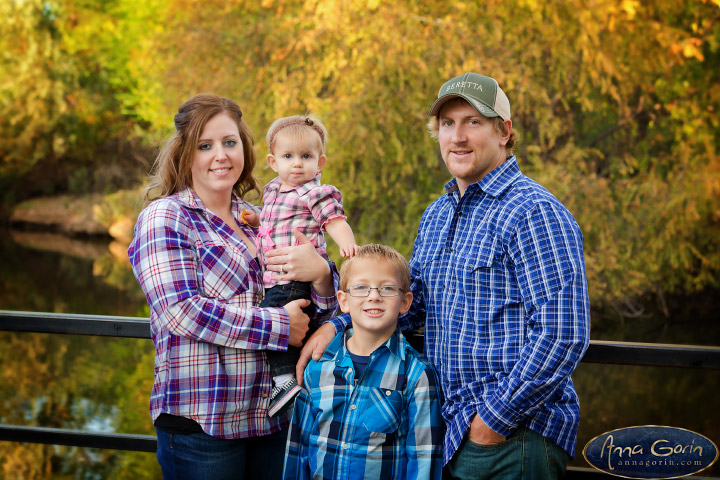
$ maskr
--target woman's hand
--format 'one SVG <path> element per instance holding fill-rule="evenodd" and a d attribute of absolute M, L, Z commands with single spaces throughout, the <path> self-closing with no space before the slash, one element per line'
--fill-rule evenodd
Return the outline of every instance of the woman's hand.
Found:
<path fill-rule="evenodd" d="M 336 331 L 334 326 L 331 322 L 326 322 L 310 337 L 302 349 L 300 355 L 296 368 L 296 377 L 298 385 L 302 386 L 303 382 L 303 376 L 305 368 L 308 364 L 311 357 L 318 361 L 336 335 Z"/>
<path fill-rule="evenodd" d="M 309 329 L 309 317 L 301 309 L 310 305 L 310 300 L 304 299 L 299 299 L 287 303 L 284 307 L 287 311 L 289 315 L 289 320 L 290 330 L 288 343 L 293 346 L 298 347 L 302 347 L 302 342 L 306 335 Z"/>
<path fill-rule="evenodd" d="M 306 236 L 295 228 L 294 233 L 299 245 L 274 249 L 266 252 L 265 257 L 266 269 L 275 272 L 274 278 L 279 281 L 299 281 L 312 282 L 313 288 L 318 295 L 325 297 L 335 295 L 330 267 L 326 260 L 317 253 L 314 246 Z"/>

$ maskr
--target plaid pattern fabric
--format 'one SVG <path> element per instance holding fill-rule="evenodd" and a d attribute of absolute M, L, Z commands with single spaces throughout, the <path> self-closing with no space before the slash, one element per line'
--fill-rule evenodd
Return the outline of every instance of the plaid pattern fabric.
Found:
<path fill-rule="evenodd" d="M 473 416 L 477 413 L 489 427 L 505 437 L 521 424 L 553 441 L 570 454 L 574 455 L 579 415 L 579 401 L 570 377 L 589 344 L 590 314 L 581 232 L 574 218 L 560 202 L 544 188 L 521 173 L 514 156 L 476 183 L 469 185 L 461 198 L 455 179 L 446 185 L 446 193 L 427 208 L 422 217 L 410 264 L 414 301 L 410 311 L 398 320 L 403 329 L 425 328 L 425 354 L 438 371 L 445 396 L 443 414 L 447 427 L 444 444 L 444 462 L 450 460 L 468 430 Z M 344 316 L 335 324 L 341 328 L 349 320 Z"/>
<path fill-rule="evenodd" d="M 274 248 L 297 245 L 293 231 L 296 227 L 311 240 L 319 254 L 327 259 L 326 244 L 322 230 L 325 223 L 335 218 L 345 218 L 340 192 L 333 186 L 320 184 L 320 174 L 317 174 L 313 179 L 302 185 L 286 190 L 281 190 L 281 181 L 278 176 L 266 185 L 263 196 L 263 206 L 260 218 L 260 233 L 258 237 L 258 254 L 264 271 L 264 253 Z M 263 277 L 264 287 L 268 289 L 279 283 L 273 279 L 272 271 L 265 271 Z"/>
<path fill-rule="evenodd" d="M 133 271 L 147 299 L 151 313 L 151 334 L 155 347 L 155 372 L 150 404 L 150 411 L 153 421 L 162 413 L 183 416 L 197 421 L 207 434 L 221 438 L 238 438 L 265 435 L 279 430 L 287 424 L 288 417 L 268 418 L 267 413 L 272 384 L 264 350 L 286 350 L 289 336 L 289 319 L 284 308 L 257 308 L 263 293 L 260 266 L 231 228 L 206 208 L 190 188 L 174 195 L 154 201 L 139 216 L 128 252 Z M 333 313 L 336 305 L 335 299 L 313 296 L 313 300 L 327 319 Z M 233 195 L 232 212 L 237 220 L 242 210 L 255 208 Z M 239 225 L 252 241 L 255 237 L 254 230 L 244 225 Z"/>
<path fill-rule="evenodd" d="M 305 372 L 304 388 L 295 401 L 294 413 L 289 432 L 284 471 L 284 479 L 440 479 L 442 475 L 442 460 L 441 449 L 443 429 L 440 413 L 440 393 L 435 371 L 406 341 L 398 331 L 371 355 L 370 363 L 356 385 L 353 364 L 345 344 L 352 334 L 350 329 L 335 338 L 319 361 L 311 361 Z"/>

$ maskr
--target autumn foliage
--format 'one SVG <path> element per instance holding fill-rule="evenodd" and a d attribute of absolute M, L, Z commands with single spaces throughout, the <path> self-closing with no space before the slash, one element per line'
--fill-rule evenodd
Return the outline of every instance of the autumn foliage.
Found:
<path fill-rule="evenodd" d="M 423 130 L 428 109 L 443 81 L 470 70 L 496 77 L 510 97 L 514 125 L 521 137 L 517 154 L 522 170 L 554 192 L 572 211 L 584 232 L 592 304 L 613 306 L 626 316 L 636 312 L 634 300 L 646 294 L 689 293 L 718 285 L 720 272 L 720 161 L 718 157 L 720 92 L 720 4 L 719 0 L 661 1 L 570 0 L 563 2 L 516 1 L 511 2 L 336 0 L 299 1 L 155 0 L 25 0 L 0 3 L 0 186 L 6 203 L 23 196 L 37 178 L 50 182 L 38 172 L 56 172 L 54 189 L 93 184 L 78 180 L 78 167 L 94 179 L 106 169 L 106 158 L 96 153 L 131 143 L 155 146 L 171 131 L 173 113 L 182 100 L 198 92 L 213 92 L 236 99 L 259 140 L 274 118 L 309 111 L 323 119 L 330 132 L 328 163 L 323 178 L 339 187 L 359 242 L 386 242 L 409 255 L 421 212 L 439 194 L 448 177 L 434 143 Z M 130 158 L 136 168 L 125 173 L 140 182 L 149 165 Z M 259 177 L 269 181 L 272 172 L 263 169 Z M 257 150 L 263 157 L 267 147 L 258 141 Z"/>

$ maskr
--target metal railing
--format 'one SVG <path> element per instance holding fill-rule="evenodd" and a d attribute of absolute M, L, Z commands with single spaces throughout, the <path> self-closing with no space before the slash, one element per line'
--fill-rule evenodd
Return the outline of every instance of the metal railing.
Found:
<path fill-rule="evenodd" d="M 133 317 L 45 313 L 0 310 L 0 331 L 106 336 L 122 338 L 150 338 L 149 319 Z M 582 362 L 588 363 L 672 367 L 720 370 L 720 347 L 603 341 L 592 340 Z M 0 441 L 24 442 L 147 452 L 156 452 L 156 436 L 118 433 L 100 433 L 76 430 L 8 425 L 0 425 Z M 566 477 L 571 480 L 578 479 L 611 478 L 610 476 L 589 468 L 569 467 Z M 415 334 L 408 337 L 410 342 L 417 348 L 422 348 L 422 335 Z"/>

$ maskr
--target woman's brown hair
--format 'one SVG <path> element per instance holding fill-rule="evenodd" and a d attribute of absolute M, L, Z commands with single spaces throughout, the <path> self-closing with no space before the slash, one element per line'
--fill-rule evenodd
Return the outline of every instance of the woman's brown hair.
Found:
<path fill-rule="evenodd" d="M 155 162 L 148 186 L 144 190 L 144 198 L 147 203 L 176 193 L 192 185 L 191 171 L 199 138 L 207 122 L 219 113 L 225 113 L 236 122 L 243 147 L 244 167 L 240 177 L 233 187 L 233 192 L 242 198 L 247 193 L 251 191 L 261 194 L 259 183 L 253 174 L 256 163 L 256 157 L 252 132 L 242 119 L 242 112 L 239 106 L 232 100 L 211 94 L 199 94 L 185 101 L 180 107 L 174 118 L 175 131 L 161 149 Z"/>

